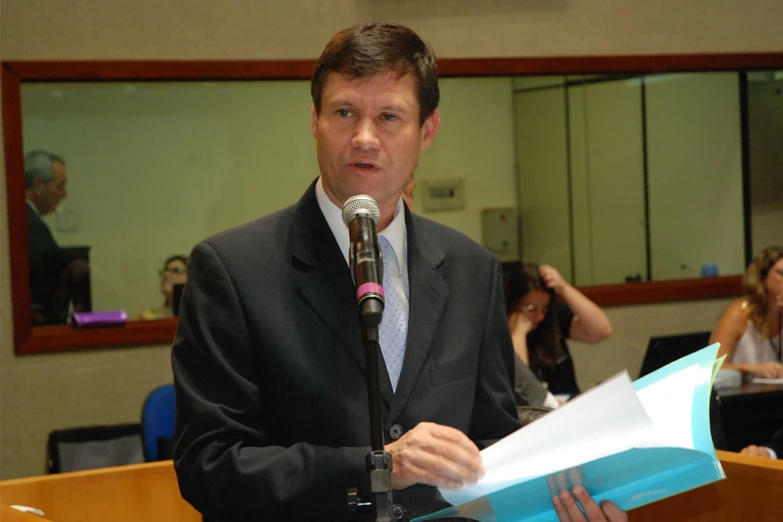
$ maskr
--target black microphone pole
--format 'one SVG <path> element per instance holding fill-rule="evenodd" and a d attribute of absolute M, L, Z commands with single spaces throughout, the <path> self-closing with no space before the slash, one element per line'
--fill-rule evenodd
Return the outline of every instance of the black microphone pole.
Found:
<path fill-rule="evenodd" d="M 372 520 L 380 522 L 394 521 L 391 482 L 392 458 L 390 453 L 385 451 L 381 410 L 379 367 L 379 331 L 384 305 L 382 256 L 377 239 L 376 224 L 379 218 L 379 208 L 370 196 L 360 195 L 348 199 L 344 205 L 343 218 L 349 229 L 350 243 L 349 259 L 352 273 L 357 290 L 357 298 L 365 356 L 371 441 L 371 451 L 366 458 L 370 484 L 370 500 L 358 498 L 356 488 L 349 488 L 348 493 L 349 510 L 354 520 L 363 514 L 372 513 Z"/>

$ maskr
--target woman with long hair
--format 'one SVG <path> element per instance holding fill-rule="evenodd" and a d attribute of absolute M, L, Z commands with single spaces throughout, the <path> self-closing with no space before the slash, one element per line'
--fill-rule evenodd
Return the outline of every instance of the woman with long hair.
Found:
<path fill-rule="evenodd" d="M 753 260 L 745 272 L 743 283 L 745 296 L 732 302 L 721 317 L 712 336 L 712 342 L 717 342 L 721 344 L 718 354 L 728 356 L 722 368 L 739 370 L 745 376 L 756 376 L 768 378 L 783 378 L 783 361 L 781 351 L 781 341 L 783 337 L 783 278 L 783 246 L 770 246 L 759 253 Z"/>
<path fill-rule="evenodd" d="M 612 326 L 606 314 L 583 294 L 566 282 L 555 268 L 547 265 L 508 263 L 504 265 L 504 291 L 507 315 L 516 358 L 529 367 L 553 394 L 577 395 L 580 391 L 576 381 L 574 369 L 566 339 L 595 343 L 605 340 L 612 335 Z"/>

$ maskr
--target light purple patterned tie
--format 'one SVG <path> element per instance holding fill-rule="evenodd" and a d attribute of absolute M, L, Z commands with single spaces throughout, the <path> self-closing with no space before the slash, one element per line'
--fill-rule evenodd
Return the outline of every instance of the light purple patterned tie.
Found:
<path fill-rule="evenodd" d="M 402 304 L 402 300 L 399 289 L 394 285 L 390 273 L 390 267 L 395 267 L 397 258 L 389 241 L 383 236 L 379 236 L 379 241 L 382 251 L 384 264 L 383 283 L 385 298 L 385 306 L 379 332 L 381 350 L 393 388 L 395 392 L 403 364 L 407 335 L 407 327 L 408 319 L 406 311 Z"/>

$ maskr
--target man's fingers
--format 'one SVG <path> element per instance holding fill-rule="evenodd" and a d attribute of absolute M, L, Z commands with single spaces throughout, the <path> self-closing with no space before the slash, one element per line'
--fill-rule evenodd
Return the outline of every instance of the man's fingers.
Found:
<path fill-rule="evenodd" d="M 560 522 L 571 522 L 571 520 L 567 510 L 560 498 L 558 493 L 552 497 L 552 502 L 557 515 Z"/>
<path fill-rule="evenodd" d="M 601 508 L 589 494 L 583 486 L 577 485 L 572 488 L 572 493 L 581 506 L 590 521 L 593 522 L 605 521 L 604 513 Z"/>
<path fill-rule="evenodd" d="M 462 487 L 466 483 L 474 483 L 484 474 L 480 454 L 477 447 L 460 430 L 431 423 L 421 423 L 397 441 L 387 446 L 387 450 L 392 454 L 393 460 L 392 480 L 394 489 L 403 489 L 415 483 L 420 483 L 453 489 Z"/>
<path fill-rule="evenodd" d="M 456 480 L 436 473 L 430 470 L 420 468 L 414 465 L 411 465 L 407 467 L 406 471 L 412 484 L 416 483 L 451 489 L 460 489 L 464 486 L 464 482 L 460 480 Z"/>
<path fill-rule="evenodd" d="M 609 522 L 627 522 L 629 518 L 628 517 L 627 513 L 620 509 L 614 502 L 605 499 L 600 502 L 600 506 L 608 521 Z"/>
<path fill-rule="evenodd" d="M 400 465 L 409 466 L 430 472 L 439 477 L 449 480 L 474 483 L 478 480 L 480 465 L 476 467 L 466 465 L 461 457 L 452 457 L 459 453 L 458 449 L 449 450 L 441 447 L 434 446 L 425 448 L 414 447 L 400 454 Z"/>
<path fill-rule="evenodd" d="M 437 454 L 459 465 L 468 469 L 473 473 L 483 476 L 484 471 L 482 465 L 482 461 L 480 453 L 477 447 L 465 434 L 458 430 L 450 427 L 434 424 L 429 424 L 425 426 L 432 439 L 429 444 L 429 450 L 433 453 Z"/>
<path fill-rule="evenodd" d="M 560 517 L 560 522 L 585 522 L 586 519 L 575 499 L 567 489 L 563 489 L 559 492 L 558 497 L 565 509 L 566 518 Z M 601 518 L 596 521 L 590 521 L 593 522 L 601 522 Z"/>

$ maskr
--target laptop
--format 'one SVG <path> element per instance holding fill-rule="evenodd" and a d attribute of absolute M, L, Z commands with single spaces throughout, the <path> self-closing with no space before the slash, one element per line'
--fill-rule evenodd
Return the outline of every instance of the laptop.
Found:
<path fill-rule="evenodd" d="M 711 333 L 709 330 L 705 332 L 700 332 L 676 335 L 651 337 L 643 360 L 639 376 L 642 377 L 655 371 L 667 365 L 708 345 Z"/>

